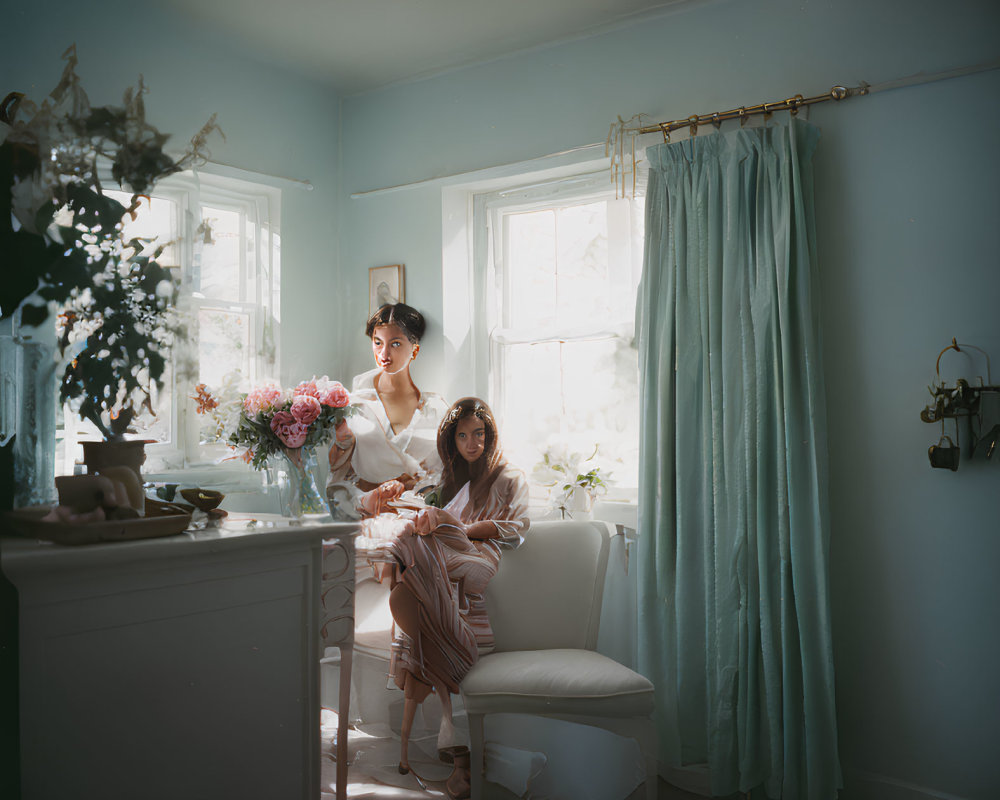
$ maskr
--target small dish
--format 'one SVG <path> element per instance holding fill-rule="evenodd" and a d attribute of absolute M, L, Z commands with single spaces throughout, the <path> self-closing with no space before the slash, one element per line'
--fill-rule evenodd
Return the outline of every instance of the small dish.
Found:
<path fill-rule="evenodd" d="M 200 510 L 208 512 L 217 507 L 224 500 L 224 495 L 218 491 L 198 488 L 183 489 L 179 492 L 186 502 Z"/>

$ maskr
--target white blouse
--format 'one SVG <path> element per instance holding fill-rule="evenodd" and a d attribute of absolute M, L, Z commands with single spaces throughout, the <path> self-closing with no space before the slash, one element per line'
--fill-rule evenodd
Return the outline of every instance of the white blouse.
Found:
<path fill-rule="evenodd" d="M 355 377 L 350 398 L 351 403 L 357 405 L 357 411 L 346 419 L 356 441 L 352 459 L 353 472 L 360 478 L 371 483 L 382 483 L 406 474 L 416 477 L 421 484 L 427 478 L 438 479 L 442 466 L 437 451 L 437 430 L 447 408 L 439 394 L 421 391 L 416 409 L 407 427 L 398 433 L 394 432 L 383 404 L 376 391 L 374 381 L 380 370 L 376 368 Z"/>

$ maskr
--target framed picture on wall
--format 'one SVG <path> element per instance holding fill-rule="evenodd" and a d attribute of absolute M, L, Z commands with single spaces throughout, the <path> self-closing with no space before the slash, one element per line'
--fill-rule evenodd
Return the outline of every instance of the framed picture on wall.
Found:
<path fill-rule="evenodd" d="M 382 266 L 369 268 L 369 290 L 370 296 L 369 307 L 369 315 L 373 314 L 380 307 L 388 303 L 405 302 L 404 267 L 401 263 L 396 265 Z"/>

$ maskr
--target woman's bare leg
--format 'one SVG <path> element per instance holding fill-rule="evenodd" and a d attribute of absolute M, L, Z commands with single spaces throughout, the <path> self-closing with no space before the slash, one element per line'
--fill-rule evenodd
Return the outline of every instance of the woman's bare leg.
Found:
<path fill-rule="evenodd" d="M 404 707 L 401 731 L 401 751 L 398 769 L 401 774 L 407 774 L 410 770 L 408 759 L 408 742 L 412 727 L 418 702 L 413 698 L 407 697 L 404 702 Z"/>
<path fill-rule="evenodd" d="M 417 598 L 405 583 L 396 583 L 390 591 L 389 602 L 391 614 L 398 625 L 409 637 L 415 641 L 419 640 L 420 630 L 419 612 L 420 604 Z"/>
<path fill-rule="evenodd" d="M 408 750 L 408 743 L 417 706 L 424 700 L 431 691 L 431 686 L 405 669 L 403 673 L 404 707 L 401 729 L 401 753 L 399 765 L 399 771 L 404 774 L 409 773 Z M 419 640 L 419 602 L 410 589 L 401 583 L 397 583 L 390 593 L 390 610 L 396 622 L 403 631 L 415 641 Z"/>
<path fill-rule="evenodd" d="M 409 773 L 408 750 L 408 744 L 417 707 L 431 693 L 431 686 L 418 679 L 410 671 L 403 670 L 404 706 L 401 728 L 401 753 L 399 765 L 399 772 L 403 774 Z"/>
<path fill-rule="evenodd" d="M 442 708 L 442 715 L 437 742 L 437 746 L 439 751 L 454 744 L 455 738 L 455 734 L 451 696 L 447 688 L 439 685 L 435 687 L 435 691 L 438 695 Z"/>
<path fill-rule="evenodd" d="M 438 647 L 421 635 L 420 624 L 420 602 L 410 588 L 404 583 L 397 583 L 390 592 L 389 599 L 390 610 L 397 625 L 419 646 L 423 662 L 426 666 L 428 676 L 438 676 L 446 674 L 449 669 L 448 660 Z"/>

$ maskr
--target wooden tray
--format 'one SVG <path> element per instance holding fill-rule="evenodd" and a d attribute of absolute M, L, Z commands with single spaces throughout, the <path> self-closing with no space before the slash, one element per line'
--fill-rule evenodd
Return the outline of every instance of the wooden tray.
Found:
<path fill-rule="evenodd" d="M 165 514 L 159 516 L 78 524 L 44 521 L 43 517 L 51 510 L 51 506 L 36 506 L 6 512 L 4 516 L 11 531 L 18 535 L 66 545 L 77 545 L 154 538 L 178 534 L 188 528 L 192 518 L 190 513 Z"/>

